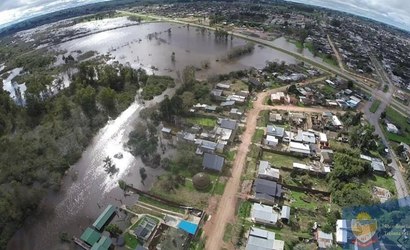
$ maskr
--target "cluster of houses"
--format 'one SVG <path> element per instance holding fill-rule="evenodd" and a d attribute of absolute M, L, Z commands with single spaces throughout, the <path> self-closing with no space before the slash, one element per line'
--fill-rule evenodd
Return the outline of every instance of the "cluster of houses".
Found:
<path fill-rule="evenodd" d="M 282 197 L 282 186 L 278 182 L 280 178 L 280 174 L 279 169 L 272 168 L 267 161 L 260 161 L 257 178 L 254 183 L 254 200 L 258 200 L 261 202 L 252 204 L 251 213 L 251 219 L 255 224 L 263 226 L 277 226 L 281 223 L 288 223 L 290 219 L 290 207 L 286 206 L 279 208 L 278 204 Z M 275 233 L 255 227 L 250 229 L 246 250 L 267 249 L 284 250 L 284 242 L 281 240 L 275 239 Z"/>

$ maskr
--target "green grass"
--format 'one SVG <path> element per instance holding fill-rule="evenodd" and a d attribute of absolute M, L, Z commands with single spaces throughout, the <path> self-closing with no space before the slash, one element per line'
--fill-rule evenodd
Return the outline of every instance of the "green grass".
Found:
<path fill-rule="evenodd" d="M 374 176 L 368 178 L 365 185 L 369 188 L 370 192 L 373 186 L 376 186 L 388 189 L 392 194 L 396 194 L 396 187 L 394 181 L 395 180 L 391 177 L 385 177 L 376 175 L 372 175 Z"/>
<path fill-rule="evenodd" d="M 233 234 L 234 229 L 234 225 L 230 224 L 227 224 L 225 228 L 224 237 L 223 235 L 223 240 L 224 242 L 228 242 L 231 241 Z"/>
<path fill-rule="evenodd" d="M 262 129 L 257 129 L 254 134 L 252 140 L 252 142 L 257 143 L 261 143 L 264 136 L 265 131 Z"/>
<path fill-rule="evenodd" d="M 383 92 L 386 93 L 388 92 L 389 88 L 389 87 L 386 83 L 383 88 Z"/>
<path fill-rule="evenodd" d="M 126 246 L 130 248 L 130 249 L 134 249 L 139 245 L 143 245 L 136 237 L 127 232 L 124 237 Z"/>
<path fill-rule="evenodd" d="M 228 151 L 224 153 L 225 157 L 225 159 L 232 162 L 235 158 L 236 154 L 236 152 L 234 151 L 228 150 L 230 151 Z"/>
<path fill-rule="evenodd" d="M 272 166 L 279 168 L 286 168 L 291 169 L 293 168 L 293 164 L 294 162 L 299 163 L 305 163 L 309 162 L 309 159 L 305 158 L 299 158 L 292 156 L 285 155 L 273 153 L 272 152 L 264 151 L 262 155 L 262 160 L 265 160 L 272 164 Z"/>
<path fill-rule="evenodd" d="M 216 123 L 216 119 L 215 118 L 201 117 L 191 117 L 187 119 L 187 121 L 193 124 L 198 125 L 204 127 L 215 127 Z"/>
<path fill-rule="evenodd" d="M 315 210 L 318 206 L 318 202 L 314 200 L 311 196 L 306 194 L 302 192 L 296 191 L 291 191 L 291 197 L 292 201 L 290 204 L 291 207 L 296 208 L 302 208 L 308 210 Z"/>
<path fill-rule="evenodd" d="M 220 195 L 221 195 L 224 193 L 225 185 L 226 187 L 226 182 L 222 182 L 219 180 L 218 180 L 215 185 L 214 187 L 213 194 Z"/>
<path fill-rule="evenodd" d="M 268 125 L 269 121 L 269 115 L 270 111 L 268 110 L 264 110 L 259 113 L 259 117 L 257 121 L 257 126 L 260 127 L 266 127 Z"/>
<path fill-rule="evenodd" d="M 374 100 L 370 108 L 369 109 L 370 112 L 375 113 L 378 109 L 381 103 L 381 101 L 377 99 L 375 100 Z"/>
<path fill-rule="evenodd" d="M 239 208 L 238 212 L 238 216 L 243 219 L 244 219 L 250 216 L 252 205 L 252 203 L 248 201 L 242 201 Z"/>
<path fill-rule="evenodd" d="M 410 124 L 406 122 L 408 118 L 395 111 L 390 106 L 386 108 L 386 118 L 392 122 L 394 124 L 399 127 L 402 134 L 399 135 L 388 132 L 385 125 L 381 125 L 383 130 L 387 136 L 389 140 L 397 142 L 403 142 L 409 144 L 410 144 Z"/>

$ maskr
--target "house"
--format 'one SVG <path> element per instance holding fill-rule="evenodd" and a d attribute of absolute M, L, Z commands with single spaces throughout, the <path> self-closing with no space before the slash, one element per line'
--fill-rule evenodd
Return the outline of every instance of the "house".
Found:
<path fill-rule="evenodd" d="M 106 236 L 102 236 L 99 241 L 94 244 L 91 248 L 90 250 L 107 250 L 111 248 L 112 242 L 111 238 L 110 238 Z"/>
<path fill-rule="evenodd" d="M 191 143 L 195 143 L 195 141 L 196 135 L 191 133 L 185 132 L 178 132 L 177 135 L 178 139 L 181 140 L 185 140 L 187 142 Z"/>
<path fill-rule="evenodd" d="M 319 229 L 316 233 L 316 238 L 318 245 L 319 249 L 328 249 L 332 247 L 333 243 L 333 235 L 330 233 L 325 233 L 320 230 Z"/>
<path fill-rule="evenodd" d="M 210 95 L 211 93 L 211 98 L 216 101 L 224 101 L 225 99 L 225 97 L 223 95 L 223 90 L 217 89 L 212 89 Z"/>
<path fill-rule="evenodd" d="M 222 157 L 214 154 L 205 153 L 203 157 L 203 160 L 202 165 L 204 169 L 209 170 L 221 172 L 224 164 L 224 160 L 226 160 Z"/>
<path fill-rule="evenodd" d="M 93 229 L 89 227 L 83 232 L 83 233 L 80 238 L 82 241 L 91 246 L 92 246 L 100 239 L 101 235 L 100 233 Z"/>
<path fill-rule="evenodd" d="M 283 221 L 281 222 L 288 223 L 290 219 L 290 207 L 288 206 L 282 206 L 280 219 Z"/>
<path fill-rule="evenodd" d="M 257 89 L 261 89 L 263 86 L 263 84 L 255 78 L 254 77 L 250 77 L 248 81 L 248 83 L 252 86 Z"/>
<path fill-rule="evenodd" d="M 205 111 L 208 112 L 215 112 L 217 110 L 217 106 L 213 105 L 208 105 L 205 107 Z"/>
<path fill-rule="evenodd" d="M 282 186 L 276 182 L 274 181 L 267 180 L 259 178 L 255 180 L 254 184 L 255 198 L 270 201 L 274 201 L 282 197 Z"/>
<path fill-rule="evenodd" d="M 106 208 L 99 216 L 93 224 L 92 224 L 94 228 L 100 231 L 104 228 L 104 226 L 108 224 L 109 222 L 113 217 L 116 213 L 116 207 L 110 204 Z"/>
<path fill-rule="evenodd" d="M 350 229 L 350 221 L 346 220 L 337 220 L 336 227 L 336 242 L 339 244 L 346 244 L 348 241 L 348 237 Z"/>
<path fill-rule="evenodd" d="M 391 133 L 398 134 L 399 132 L 398 128 L 394 125 L 395 124 L 390 123 L 385 124 L 387 125 L 387 131 Z"/>
<path fill-rule="evenodd" d="M 227 96 L 226 101 L 235 101 L 237 103 L 242 104 L 246 101 L 246 97 L 244 96 L 239 95 L 235 94 L 236 95 L 231 95 Z"/>
<path fill-rule="evenodd" d="M 283 118 L 281 114 L 273 112 L 270 112 L 269 117 L 269 121 L 275 123 L 281 123 L 283 122 Z"/>
<path fill-rule="evenodd" d="M 240 119 L 242 117 L 243 113 L 236 108 L 232 108 L 230 111 L 229 116 L 234 119 Z"/>
<path fill-rule="evenodd" d="M 279 139 L 282 139 L 284 136 L 285 131 L 284 128 L 273 125 L 268 125 L 266 128 L 266 134 L 269 135 L 276 137 Z"/>
<path fill-rule="evenodd" d="M 216 86 L 217 88 L 225 90 L 229 90 L 230 88 L 230 84 L 226 82 L 220 82 L 222 83 L 218 83 Z"/>
<path fill-rule="evenodd" d="M 311 153 L 310 145 L 297 142 L 292 142 L 292 140 L 289 144 L 289 150 L 290 152 L 307 156 L 309 156 Z"/>
<path fill-rule="evenodd" d="M 215 142 L 209 141 L 207 140 L 197 139 L 196 142 L 199 146 L 198 145 L 197 151 L 196 153 L 201 155 L 204 153 L 209 153 L 213 154 L 215 151 L 217 147 L 217 143 Z"/>
<path fill-rule="evenodd" d="M 237 122 L 236 120 L 228 119 L 222 119 L 220 125 L 221 128 L 229 129 L 231 130 L 235 130 L 237 127 Z"/>
<path fill-rule="evenodd" d="M 270 99 L 272 102 L 273 103 L 277 104 L 281 103 L 284 104 L 285 102 L 289 103 L 289 96 L 285 95 L 285 93 L 283 92 L 275 92 L 277 93 L 272 93 Z"/>
<path fill-rule="evenodd" d="M 226 101 L 224 102 L 223 102 L 219 105 L 223 108 L 230 108 L 230 107 L 235 105 L 235 101 Z"/>
<path fill-rule="evenodd" d="M 324 145 L 328 143 L 327 135 L 324 133 L 319 133 L 319 140 L 321 145 Z"/>
<path fill-rule="evenodd" d="M 278 140 L 276 137 L 269 135 L 267 135 L 265 140 L 265 144 L 268 146 L 272 147 L 276 147 L 279 141 Z"/>
<path fill-rule="evenodd" d="M 330 152 L 326 150 L 327 151 L 323 150 L 322 149 L 321 154 L 320 162 L 326 164 L 332 164 L 333 162 L 333 154 Z"/>
<path fill-rule="evenodd" d="M 279 169 L 272 168 L 269 163 L 270 162 L 264 161 L 260 161 L 258 169 L 258 178 L 272 180 L 276 181 L 279 180 L 280 176 L 280 172 Z"/>
<path fill-rule="evenodd" d="M 340 128 L 342 127 L 342 123 L 336 115 L 333 115 L 332 118 L 332 125 L 335 127 Z"/>
<path fill-rule="evenodd" d="M 138 239 L 139 239 L 145 242 L 146 241 L 148 240 L 152 233 L 155 229 L 157 225 L 156 221 L 155 221 L 151 218 L 147 216 L 145 216 L 140 220 L 142 220 L 138 225 L 134 232 Z"/>
<path fill-rule="evenodd" d="M 245 249 L 248 250 L 283 250 L 284 248 L 284 241 L 275 239 L 275 233 L 270 231 L 265 230 L 253 227 L 250 230 L 248 239 L 247 244 Z"/>
<path fill-rule="evenodd" d="M 410 162 L 410 146 L 402 142 L 400 144 L 403 148 L 404 149 L 402 154 L 406 161 L 409 162 Z"/>
<path fill-rule="evenodd" d="M 302 138 L 302 142 L 308 144 L 315 144 L 316 142 L 316 138 L 314 133 L 298 130 L 298 134 L 300 133 Z"/>
<path fill-rule="evenodd" d="M 265 205 L 256 203 L 255 202 L 252 206 L 251 213 L 251 219 L 256 223 L 267 225 L 276 225 L 276 224 L 278 220 L 278 213 L 274 211 L 272 206 Z"/>
<path fill-rule="evenodd" d="M 163 137 L 168 139 L 172 137 L 171 130 L 172 132 L 171 128 L 163 127 L 161 130 L 161 132 L 163 136 Z"/>
<path fill-rule="evenodd" d="M 371 166 L 375 172 L 384 174 L 386 171 L 385 165 L 384 165 L 383 161 L 379 159 L 373 158 L 371 162 Z"/>
<path fill-rule="evenodd" d="M 217 127 L 215 130 L 215 134 L 219 136 L 221 140 L 228 141 L 229 141 L 233 138 L 232 134 L 233 136 L 233 130 L 220 127 Z"/>

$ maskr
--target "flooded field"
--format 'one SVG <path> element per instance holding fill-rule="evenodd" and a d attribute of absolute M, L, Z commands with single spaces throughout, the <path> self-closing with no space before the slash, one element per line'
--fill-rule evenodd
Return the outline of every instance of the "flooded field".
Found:
<path fill-rule="evenodd" d="M 146 168 L 148 177 L 142 185 L 139 173 L 139 169 L 144 166 L 140 159 L 135 158 L 123 148 L 143 106 L 136 101 L 116 119 L 111 121 L 103 128 L 98 133 L 83 153 L 81 158 L 68 172 L 64 179 L 60 193 L 52 192 L 46 196 L 38 210 L 37 214 L 27 220 L 25 225 L 13 238 L 8 245 L 8 249 L 73 249 L 73 244 L 61 244 L 59 234 L 64 232 L 70 236 L 80 236 L 83 230 L 92 223 L 108 204 L 119 206 L 135 202 L 135 197 L 125 197 L 118 186 L 118 180 L 122 179 L 140 189 L 148 190 L 158 176 L 164 172 L 160 169 Z M 102 55 L 110 55 L 109 62 L 118 61 L 123 64 L 127 63 L 136 68 L 142 67 L 151 73 L 172 75 L 176 78 L 186 65 L 193 65 L 200 69 L 197 73 L 198 77 L 204 79 L 210 76 L 251 67 L 262 68 L 267 61 L 283 61 L 289 64 L 298 62 L 295 58 L 281 52 L 261 46 L 256 46 L 252 53 L 229 62 L 223 60 L 229 50 L 237 46 L 247 44 L 244 40 L 234 38 L 221 41 L 216 41 L 214 33 L 206 30 L 166 23 L 149 23 L 101 32 L 60 44 L 50 48 L 57 51 L 64 51 L 68 54 L 81 50 L 82 52 L 95 51 Z M 120 172 L 113 176 L 107 175 L 102 167 L 105 156 L 111 156 Z M 144 104 L 148 106 L 162 100 L 162 96 Z M 116 153 L 121 153 L 124 157 L 120 159 L 113 158 Z M 175 51 L 175 61 L 171 60 L 171 53 Z M 205 62 L 209 62 L 209 68 L 202 67 Z M 171 95 L 174 90 L 170 89 L 165 93 Z M 7 88 L 11 87 L 11 80 Z"/>
<path fill-rule="evenodd" d="M 96 51 L 100 54 L 109 54 L 113 59 L 122 63 L 130 63 L 131 66 L 137 68 L 141 67 L 152 73 L 161 74 L 168 74 L 176 77 L 176 71 L 181 71 L 186 65 L 193 65 L 201 69 L 203 62 L 210 62 L 209 68 L 201 70 L 198 74 L 199 79 L 207 76 L 224 73 L 252 67 L 259 68 L 265 67 L 266 61 L 283 61 L 289 64 L 297 62 L 296 59 L 284 53 L 268 48 L 259 46 L 255 46 L 253 53 L 229 62 L 223 60 L 229 50 L 237 46 L 245 45 L 246 41 L 236 38 L 219 41 L 215 39 L 214 32 L 197 28 L 167 23 L 148 23 L 139 25 L 116 29 L 95 34 L 63 43 L 54 48 L 58 50 L 74 51 L 79 50 L 84 51 Z M 171 59 L 172 52 L 175 52 L 175 63 Z"/>

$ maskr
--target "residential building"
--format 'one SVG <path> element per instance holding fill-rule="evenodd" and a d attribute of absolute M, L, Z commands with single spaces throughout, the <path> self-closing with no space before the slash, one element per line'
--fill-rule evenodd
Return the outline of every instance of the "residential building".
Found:
<path fill-rule="evenodd" d="M 211 98 L 216 101 L 224 101 L 226 99 L 223 95 L 223 90 L 219 89 L 212 89 L 210 95 L 211 93 Z"/>
<path fill-rule="evenodd" d="M 282 139 L 284 136 L 285 131 L 284 128 L 273 125 L 268 125 L 266 128 L 266 134 L 269 135 L 277 137 L 278 139 Z"/>
<path fill-rule="evenodd" d="M 371 166 L 375 172 L 384 174 L 386 171 L 385 165 L 384 165 L 383 161 L 379 159 L 373 158 L 371 162 Z"/>
<path fill-rule="evenodd" d="M 277 181 L 280 177 L 280 173 L 279 169 L 272 168 L 269 163 L 268 161 L 260 161 L 258 169 L 258 178 L 264 179 Z"/>
<path fill-rule="evenodd" d="M 290 152 L 303 155 L 308 156 L 311 154 L 311 150 L 309 144 L 305 144 L 297 142 L 295 142 L 291 141 L 289 144 L 289 150 Z"/>
<path fill-rule="evenodd" d="M 251 219 L 256 223 L 258 223 L 266 225 L 272 225 L 272 226 L 276 225 L 276 224 L 278 220 L 278 213 L 274 211 L 272 206 L 265 205 L 257 203 L 252 204 L 251 215 Z"/>
<path fill-rule="evenodd" d="M 323 231 L 319 230 L 316 233 L 316 238 L 318 245 L 319 249 L 328 249 L 333 246 L 333 235 L 330 233 L 324 233 Z"/>
<path fill-rule="evenodd" d="M 283 250 L 284 248 L 284 241 L 275 239 L 275 233 L 270 231 L 265 230 L 253 227 L 250 230 L 248 239 L 247 244 L 245 249 L 248 250 Z"/>
<path fill-rule="evenodd" d="M 277 146 L 279 142 L 277 138 L 273 136 L 269 135 L 267 135 L 265 139 L 265 145 L 272 147 L 276 147 Z"/>
<path fill-rule="evenodd" d="M 273 112 L 270 112 L 269 117 L 269 121 L 275 123 L 281 123 L 283 122 L 283 118 L 281 114 Z"/>
<path fill-rule="evenodd" d="M 230 84 L 226 82 L 223 82 L 219 83 L 215 86 L 220 89 L 229 90 L 230 88 Z"/>
<path fill-rule="evenodd" d="M 321 154 L 320 162 L 326 164 L 332 164 L 333 162 L 333 153 L 330 153 L 333 151 L 323 150 L 322 149 Z"/>
<path fill-rule="evenodd" d="M 272 93 L 270 98 L 272 102 L 273 103 L 277 104 L 282 103 L 280 104 L 288 103 L 290 102 L 289 98 L 288 94 L 287 96 L 284 92 L 274 92 L 276 93 Z"/>
<path fill-rule="evenodd" d="M 220 125 L 221 128 L 229 129 L 231 130 L 235 130 L 237 127 L 237 122 L 236 120 L 228 119 L 222 119 Z"/>
<path fill-rule="evenodd" d="M 116 207 L 110 204 L 106 208 L 100 215 L 93 224 L 93 227 L 101 232 L 104 227 L 106 225 L 107 225 L 112 218 L 116 213 Z"/>
<path fill-rule="evenodd" d="M 342 123 L 336 115 L 333 115 L 332 118 L 332 125 L 335 127 L 340 128 L 344 125 Z"/>
<path fill-rule="evenodd" d="M 282 197 L 282 186 L 276 182 L 268 180 L 257 178 L 254 183 L 255 198 L 268 201 L 275 201 L 280 198 Z"/>
<path fill-rule="evenodd" d="M 327 135 L 324 133 L 319 133 L 319 138 L 320 144 L 324 145 L 328 143 Z"/>
<path fill-rule="evenodd" d="M 226 160 L 222 157 L 214 154 L 205 153 L 203 157 L 203 160 L 202 165 L 204 169 L 208 170 L 221 172 L 224 164 L 224 160 Z"/>

